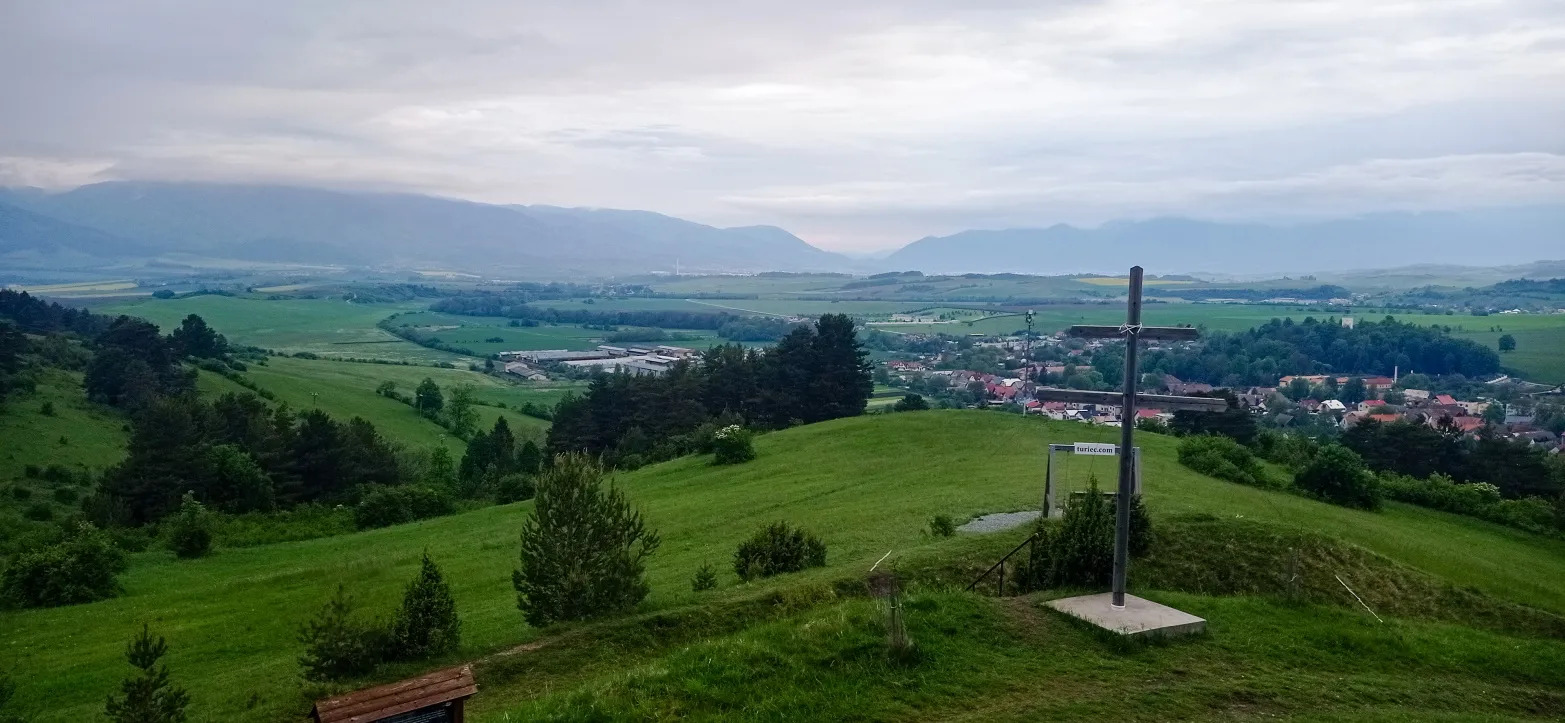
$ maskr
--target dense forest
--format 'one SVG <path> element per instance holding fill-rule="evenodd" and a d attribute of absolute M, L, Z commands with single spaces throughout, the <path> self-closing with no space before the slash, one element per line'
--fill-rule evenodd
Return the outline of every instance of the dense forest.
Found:
<path fill-rule="evenodd" d="M 1139 365 L 1147 372 L 1171 374 L 1183 380 L 1232 387 L 1252 385 L 1273 386 L 1284 375 L 1333 373 L 1390 376 L 1397 370 L 1404 374 L 1414 371 L 1432 376 L 1457 374 L 1472 377 L 1499 373 L 1500 359 L 1496 351 L 1472 341 L 1451 337 L 1448 329 L 1404 323 L 1387 316 L 1382 322 L 1367 322 L 1346 328 L 1332 319 L 1320 320 L 1310 317 L 1297 324 L 1292 319 L 1274 320 L 1241 333 L 1208 332 L 1203 342 L 1183 347 L 1147 350 Z"/>
<path fill-rule="evenodd" d="M 549 453 L 582 450 L 602 455 L 611 463 L 623 466 L 669 458 L 701 449 L 718 427 L 733 424 L 772 429 L 862 414 L 873 389 L 867 354 L 858 343 L 851 319 L 844 315 L 823 315 L 815 325 L 794 327 L 778 344 L 764 351 L 733 345 L 714 346 L 706 351 L 699 365 L 679 364 L 664 376 L 599 375 L 583 396 L 566 398 L 557 406 L 547 444 Z"/>

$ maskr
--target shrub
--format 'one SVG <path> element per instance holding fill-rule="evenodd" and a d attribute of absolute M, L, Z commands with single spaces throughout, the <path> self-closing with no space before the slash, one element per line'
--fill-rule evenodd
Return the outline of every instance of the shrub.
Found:
<path fill-rule="evenodd" d="M 928 403 L 921 395 L 909 393 L 892 405 L 892 409 L 897 412 L 926 410 L 929 409 Z"/>
<path fill-rule="evenodd" d="M 180 559 L 191 559 L 201 557 L 210 552 L 213 534 L 213 525 L 211 516 L 202 504 L 196 500 L 192 493 L 188 492 L 183 496 L 180 508 L 170 521 L 167 545 Z"/>
<path fill-rule="evenodd" d="M 71 505 L 76 503 L 79 498 L 79 494 L 75 489 L 68 487 L 61 487 L 54 490 L 53 496 L 56 502 L 65 505 Z"/>
<path fill-rule="evenodd" d="M 1034 589 L 1061 586 L 1101 587 L 1111 581 L 1114 545 L 1114 509 L 1110 498 L 1100 493 L 1094 480 L 1086 494 L 1073 495 L 1067 505 L 1061 523 L 1052 524 L 1040 519 L 1036 532 L 1037 538 L 1019 576 L 1024 586 Z"/>
<path fill-rule="evenodd" d="M 820 539 L 799 528 L 792 528 L 785 522 L 777 522 L 759 530 L 751 538 L 740 545 L 735 554 L 733 564 L 736 574 L 744 581 L 786 573 L 800 571 L 807 568 L 824 566 L 826 561 L 826 546 Z"/>
<path fill-rule="evenodd" d="M 361 530 L 404 523 L 449 514 L 453 508 L 451 501 L 438 491 L 418 485 L 404 485 L 394 487 L 376 486 L 364 496 L 355 508 L 355 523 Z"/>
<path fill-rule="evenodd" d="M 145 622 L 142 632 L 127 646 L 126 655 L 128 662 L 140 671 L 138 675 L 122 681 L 118 700 L 112 696 L 106 701 L 105 712 L 112 723 L 184 723 L 189 697 L 187 692 L 171 683 L 167 667 L 157 664 L 169 647 L 161 635 L 154 641 Z"/>
<path fill-rule="evenodd" d="M 123 553 L 111 544 L 108 536 L 89 524 L 81 523 L 67 538 L 56 544 L 19 555 L 0 573 L 0 600 L 22 607 L 46 607 L 90 602 L 112 597 L 120 591 L 115 576 L 126 568 Z"/>
<path fill-rule="evenodd" d="M 24 476 L 30 478 L 40 478 L 42 473 L 41 468 L 35 464 L 28 464 L 24 466 Z"/>
<path fill-rule="evenodd" d="M 1459 483 L 1444 475 L 1436 474 L 1424 479 L 1382 472 L 1379 476 L 1380 487 L 1385 497 L 1421 506 L 1469 516 L 1536 533 L 1547 533 L 1555 528 L 1554 506 L 1547 501 L 1537 497 L 1508 500 L 1501 499 L 1498 487 L 1488 483 Z"/>
<path fill-rule="evenodd" d="M 1340 445 L 1331 444 L 1323 447 L 1314 460 L 1295 475 L 1294 483 L 1297 488 L 1330 502 L 1349 507 L 1373 510 L 1380 507 L 1381 493 L 1378 479 L 1368 471 L 1360 457 L 1352 451 Z"/>
<path fill-rule="evenodd" d="M 453 651 L 460 646 L 460 623 L 450 591 L 438 568 L 426 552 L 423 556 L 419 574 L 406 588 L 401 606 L 393 617 L 388 637 L 388 657 L 400 659 L 416 659 Z"/>
<path fill-rule="evenodd" d="M 13 486 L 10 491 L 11 496 L 18 501 L 24 501 L 29 499 L 32 493 L 31 489 L 18 484 Z"/>
<path fill-rule="evenodd" d="M 713 437 L 714 464 L 721 465 L 743 463 L 754 459 L 756 455 L 753 445 L 753 433 L 739 425 L 730 425 L 717 431 Z"/>
<path fill-rule="evenodd" d="M 40 407 L 40 414 L 44 416 L 55 416 L 56 412 L 55 407 L 52 401 L 44 401 Z"/>
<path fill-rule="evenodd" d="M 937 537 L 950 537 L 954 535 L 956 530 L 956 526 L 953 520 L 949 515 L 943 514 L 937 514 L 932 519 L 930 525 L 930 530 L 931 534 Z"/>
<path fill-rule="evenodd" d="M 305 624 L 299 634 L 299 640 L 306 648 L 299 660 L 303 675 L 307 680 L 330 681 L 372 672 L 382 659 L 385 648 L 385 633 L 374 625 L 358 620 L 354 615 L 354 602 L 340 583 L 335 594 L 311 621 Z"/>
<path fill-rule="evenodd" d="M 708 563 L 703 563 L 692 578 L 691 587 L 694 592 L 699 592 L 714 589 L 718 586 L 717 576 L 714 568 Z"/>
<path fill-rule="evenodd" d="M 1302 470 L 1320 452 L 1320 444 L 1309 437 L 1296 434 L 1288 434 L 1272 430 L 1262 430 L 1258 435 L 1255 446 L 1257 455 L 1269 461 L 1283 465 L 1294 471 Z"/>
<path fill-rule="evenodd" d="M 496 486 L 495 499 L 497 504 L 507 504 L 532 498 L 535 492 L 532 478 L 526 475 L 518 473 L 513 473 L 501 477 Z"/>
<path fill-rule="evenodd" d="M 1163 419 L 1156 417 L 1138 418 L 1135 425 L 1136 430 L 1143 432 L 1168 435 L 1173 433 L 1170 427 Z"/>
<path fill-rule="evenodd" d="M 8 713 L 5 709 L 14 695 L 16 689 L 9 676 L 0 671 L 0 723 L 22 723 L 22 719 L 14 714 Z"/>
<path fill-rule="evenodd" d="M 1038 537 L 1028 558 L 1018 572 L 1023 587 L 1034 589 L 1061 586 L 1100 587 L 1110 583 L 1112 576 L 1116 520 L 1115 496 L 1099 493 L 1095 478 L 1086 493 L 1073 496 L 1067 505 L 1063 519 L 1057 524 L 1040 519 L 1036 532 Z M 1150 552 L 1154 531 L 1141 497 L 1137 495 L 1131 498 L 1128 552 L 1134 558 Z"/>
<path fill-rule="evenodd" d="M 586 454 L 557 455 L 552 466 L 538 478 L 534 514 L 524 522 L 521 533 L 520 569 L 513 573 L 513 585 L 518 594 L 517 602 L 530 625 L 539 626 L 558 621 L 579 620 L 629 609 L 645 598 L 650 588 L 645 579 L 645 559 L 661 544 L 657 532 L 647 529 L 640 514 L 631 507 L 618 487 L 602 485 L 602 468 Z"/>
<path fill-rule="evenodd" d="M 1181 441 L 1178 451 L 1179 462 L 1190 469 L 1213 477 L 1251 486 L 1266 487 L 1272 485 L 1264 469 L 1248 448 L 1244 447 L 1229 437 L 1210 435 L 1188 437 Z"/>
<path fill-rule="evenodd" d="M 46 503 L 41 501 L 32 503 L 26 507 L 23 513 L 27 519 L 35 521 L 48 521 L 53 519 L 53 508 Z"/>

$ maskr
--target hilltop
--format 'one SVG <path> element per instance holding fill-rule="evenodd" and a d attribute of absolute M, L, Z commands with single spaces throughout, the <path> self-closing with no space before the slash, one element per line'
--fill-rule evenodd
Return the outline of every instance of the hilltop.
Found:
<path fill-rule="evenodd" d="M 530 501 L 332 538 L 231 550 L 187 562 L 160 551 L 135 554 L 122 597 L 86 605 L 0 614 L 7 633 L 0 646 L 21 681 L 20 711 L 38 721 L 74 721 L 93 714 L 123 673 L 120 653 L 133 628 L 150 621 L 171 641 L 170 668 L 192 692 L 195 717 L 272 721 L 302 712 L 308 692 L 297 685 L 295 629 L 343 580 L 367 609 L 389 610 L 425 549 L 441 562 L 466 627 L 462 652 L 445 662 L 483 658 L 474 721 L 568 713 L 566 704 L 599 698 L 608 719 L 690 716 L 716 719 L 748 697 L 750 716 L 956 717 L 985 700 L 991 720 L 1051 705 L 1062 715 L 1125 712 L 1132 701 L 1157 718 L 1211 715 L 1212 709 L 1292 714 L 1373 707 L 1385 720 L 1423 710 L 1487 712 L 1486 701 L 1517 717 L 1559 715 L 1565 641 L 1506 629 L 1499 618 L 1547 630 L 1565 611 L 1565 543 L 1393 502 L 1376 514 L 1209 479 L 1177 465 L 1174 438 L 1144 433 L 1146 493 L 1155 520 L 1191 558 L 1267 579 L 1283 565 L 1265 534 L 1251 543 L 1227 521 L 1318 541 L 1322 571 L 1338 570 L 1393 622 L 1378 627 L 1343 594 L 1323 585 L 1302 609 L 1274 603 L 1263 586 L 1183 590 L 1167 559 L 1135 568 L 1132 589 L 1213 618 L 1212 637 L 1123 657 L 1074 627 L 1039 613 L 1026 598 L 999 600 L 954 592 L 1025 532 L 939 539 L 925 532 L 931 514 L 969 515 L 1034 507 L 1041 493 L 1043 449 L 1048 442 L 1109 441 L 1113 430 L 981 411 L 936 411 L 843 419 L 762 435 L 757 460 L 737 467 L 711 467 L 707 457 L 687 457 L 616 476 L 665 541 L 649 566 L 653 593 L 640 616 L 565 629 L 532 630 L 523 623 L 508 579 L 517 559 L 516 534 Z M 876 658 L 875 608 L 852 594 L 852 582 L 889 550 L 921 591 L 910 602 L 910 626 L 929 656 L 909 670 Z M 756 528 L 782 518 L 820 533 L 830 548 L 827 568 L 740 586 L 725 567 L 736 543 Z M 693 594 L 687 581 L 704 561 L 722 570 L 719 592 Z M 1112 696 L 1118 682 L 1149 676 L 1161 696 Z M 1255 554 L 1247 563 L 1195 543 L 1223 539 Z M 788 697 L 804 681 L 817 681 L 845 697 Z M 541 647 L 493 659 L 485 657 L 531 641 Z M 728 688 L 685 689 L 722 678 Z M 391 668 L 380 679 L 417 671 Z"/>

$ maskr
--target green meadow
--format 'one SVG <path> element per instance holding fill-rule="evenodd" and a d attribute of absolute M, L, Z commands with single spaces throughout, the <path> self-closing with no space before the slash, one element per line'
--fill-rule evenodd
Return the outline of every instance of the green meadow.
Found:
<path fill-rule="evenodd" d="M 715 468 L 705 456 L 679 459 L 616 477 L 664 541 L 648 568 L 652 590 L 644 615 L 566 630 L 531 630 L 517 611 L 509 576 L 517 561 L 516 534 L 531 502 L 331 538 L 215 552 L 208 558 L 180 562 L 164 551 L 135 554 L 122 597 L 82 606 L 0 613 L 0 653 L 20 680 L 19 712 L 35 721 L 90 720 L 127 669 L 120 657 L 125 641 L 144 621 L 169 639 L 172 675 L 191 690 L 193 719 L 272 721 L 301 716 L 318 690 L 298 684 L 296 629 L 343 581 L 369 613 L 387 615 L 427 550 L 449 578 L 465 626 L 463 651 L 420 668 L 479 658 L 483 689 L 473 703 L 473 720 L 648 719 L 944 719 L 1073 718 L 1119 712 L 1141 720 L 1335 712 L 1341 719 L 1408 720 L 1449 713 L 1457 720 L 1545 717 L 1565 712 L 1561 691 L 1565 643 L 1394 616 L 1378 627 L 1352 605 L 1298 608 L 1263 599 L 1167 592 L 1133 581 L 1133 589 L 1214 619 L 1209 637 L 1139 652 L 1116 652 L 1080 629 L 1037 610 L 1035 597 L 994 600 L 933 586 L 909 599 L 909 626 L 927 656 L 911 667 L 883 657 L 873 605 L 832 595 L 831 580 L 859 577 L 883 555 L 908 568 L 965 559 L 953 582 L 1021 539 L 1022 531 L 941 539 L 926 533 L 929 518 L 1034 508 L 1041 493 L 1044 452 L 1049 442 L 1111 441 L 1116 431 L 981 411 L 935 411 L 844 419 L 762 435 L 755 462 Z M 1565 542 L 1395 503 L 1375 514 L 1206 478 L 1177 465 L 1174 438 L 1143 434 L 1145 490 L 1155 522 L 1168 525 L 1193 515 L 1331 538 L 1407 574 L 1441 581 L 1491 607 L 1528 606 L 1534 617 L 1565 613 Z M 758 527 L 784 519 L 817 532 L 830 547 L 827 568 L 741 585 L 726 566 L 736 544 Z M 689 577 L 704 562 L 720 569 L 718 592 L 692 593 Z M 1336 568 L 1363 591 L 1392 589 L 1357 567 Z M 1152 683 L 1148 693 L 1125 696 L 1120 682 L 1126 676 Z M 383 671 L 377 681 L 418 671 L 404 666 Z M 532 640 L 537 648 L 486 658 Z M 1374 605 L 1393 605 L 1389 594 L 1366 598 Z"/>
<path fill-rule="evenodd" d="M 432 379 L 449 395 L 451 388 L 462 383 L 475 386 L 477 399 L 490 404 L 504 404 L 508 409 L 486 406 L 477 407 L 482 425 L 492 425 L 496 417 L 505 416 L 509 425 L 520 433 L 541 438 L 549 423 L 514 410 L 526 402 L 551 408 L 562 396 L 580 386 L 579 382 L 513 383 L 484 373 L 454 369 L 272 357 L 264 364 L 251 365 L 246 377 L 296 409 L 319 408 L 340 419 L 360 416 L 375 424 L 387 438 L 416 447 L 445 444 L 460 454 L 465 444 L 434 423 L 417 414 L 410 406 L 375 392 L 383 382 L 392 381 L 400 392 L 409 395 L 425 377 Z M 201 380 L 203 392 L 245 391 L 237 385 L 221 377 L 203 372 Z"/>
<path fill-rule="evenodd" d="M 1466 338 L 1496 349 L 1500 337 L 1505 334 L 1513 335 L 1517 344 L 1515 351 L 1502 353 L 1501 364 L 1522 372 L 1528 380 L 1554 384 L 1565 384 L 1565 314 L 1551 314 L 1495 314 L 1484 317 L 1446 317 L 1457 320 L 1452 325 L 1460 324 L 1461 330 L 1453 332 L 1459 337 Z"/>
<path fill-rule="evenodd" d="M 428 304 L 359 304 L 337 298 L 269 300 L 254 298 L 206 295 L 179 299 L 160 300 L 151 298 L 129 303 L 119 303 L 94 310 L 106 314 L 127 314 L 148 319 L 167 332 L 177 327 L 185 316 L 195 313 L 234 343 L 260 347 L 288 353 L 307 352 L 328 357 L 352 357 L 428 363 L 454 361 L 457 356 L 408 342 L 377 328 L 378 322 L 395 312 L 423 309 Z"/>

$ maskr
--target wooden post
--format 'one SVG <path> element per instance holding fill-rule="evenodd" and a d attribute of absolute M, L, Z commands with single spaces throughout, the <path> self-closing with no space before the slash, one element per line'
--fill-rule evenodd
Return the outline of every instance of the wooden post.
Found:
<path fill-rule="evenodd" d="M 1127 316 L 1125 331 L 1126 346 L 1125 353 L 1118 487 L 1116 498 L 1116 524 L 1112 587 L 1112 607 L 1122 610 L 1125 604 L 1131 500 L 1135 467 L 1133 436 L 1136 414 L 1137 356 L 1141 325 L 1143 270 L 1139 265 L 1130 269 Z"/>

